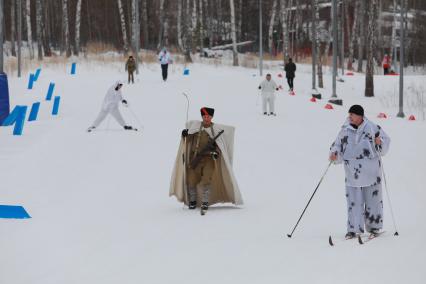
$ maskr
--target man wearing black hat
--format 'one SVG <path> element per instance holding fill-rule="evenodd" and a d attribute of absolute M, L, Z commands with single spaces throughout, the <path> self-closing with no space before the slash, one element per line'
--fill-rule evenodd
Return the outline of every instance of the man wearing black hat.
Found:
<path fill-rule="evenodd" d="M 368 120 L 364 114 L 364 109 L 359 105 L 352 105 L 349 110 L 349 116 L 340 131 L 337 138 L 330 148 L 330 160 L 337 164 L 344 162 L 347 206 L 348 215 L 346 239 L 352 238 L 359 234 L 364 233 L 364 228 L 373 236 L 377 235 L 383 227 L 382 175 L 380 157 L 386 154 L 389 148 L 390 139 L 381 127 Z"/>
<path fill-rule="evenodd" d="M 286 63 L 284 69 L 286 72 L 287 83 L 288 83 L 290 92 L 293 92 L 293 88 L 294 86 L 293 82 L 295 77 L 296 66 L 294 62 L 293 63 L 292 58 L 289 58 L 288 63 Z"/>
<path fill-rule="evenodd" d="M 188 205 L 189 209 L 195 209 L 199 203 L 203 211 L 207 209 L 210 204 L 230 202 L 237 205 L 242 204 L 242 199 L 232 168 L 233 153 L 234 127 L 230 126 L 213 123 L 212 120 L 214 113 L 214 108 L 204 107 L 200 109 L 202 121 L 188 121 L 186 129 L 182 130 L 182 137 L 172 176 L 170 191 L 170 195 L 176 196 L 179 202 L 183 202 Z"/>

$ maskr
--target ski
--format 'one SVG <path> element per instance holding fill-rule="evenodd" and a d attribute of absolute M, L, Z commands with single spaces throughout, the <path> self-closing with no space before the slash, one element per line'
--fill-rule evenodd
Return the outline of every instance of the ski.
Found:
<path fill-rule="evenodd" d="M 360 234 L 359 236 L 358 234 L 358 242 L 361 246 L 362 245 L 380 236 L 384 233 L 386 232 L 384 231 L 374 234 L 370 234 L 367 238 L 363 239 Z"/>
<path fill-rule="evenodd" d="M 328 241 L 328 242 L 330 246 L 334 246 L 335 245 L 335 241 L 333 239 L 331 235 L 330 234 Z M 351 238 L 345 238 L 344 240 L 340 240 L 339 238 L 339 243 L 340 241 L 344 242 L 342 241 L 353 240 L 357 238 L 356 236 Z"/>

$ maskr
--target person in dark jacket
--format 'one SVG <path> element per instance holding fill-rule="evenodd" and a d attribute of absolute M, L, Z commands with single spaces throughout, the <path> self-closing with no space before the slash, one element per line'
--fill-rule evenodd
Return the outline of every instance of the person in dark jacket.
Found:
<path fill-rule="evenodd" d="M 128 73 L 128 82 L 130 85 L 130 80 L 133 84 L 134 82 L 134 73 L 136 69 L 136 62 L 133 56 L 129 56 L 129 57 L 126 63 L 125 68 L 125 69 Z"/>
<path fill-rule="evenodd" d="M 287 65 L 286 63 L 284 69 L 286 73 L 286 76 L 290 91 L 293 91 L 293 87 L 294 87 L 293 83 L 295 76 L 296 66 L 294 62 L 293 64 L 292 58 L 289 58 Z"/>

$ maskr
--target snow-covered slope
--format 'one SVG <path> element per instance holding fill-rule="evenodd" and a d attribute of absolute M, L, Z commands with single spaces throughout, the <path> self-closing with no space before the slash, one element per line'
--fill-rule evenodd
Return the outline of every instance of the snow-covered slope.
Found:
<path fill-rule="evenodd" d="M 77 76 L 69 76 L 64 68 L 44 68 L 33 90 L 26 90 L 26 79 L 10 78 L 11 104 L 30 104 L 35 101 L 42 101 L 39 120 L 25 125 L 23 137 L 12 136 L 10 127 L 0 127 L 0 204 L 23 205 L 33 218 L 24 220 L 0 219 L 0 284 L 167 283 L 424 283 L 426 277 L 424 256 L 426 252 L 425 237 L 426 199 L 423 175 L 426 171 L 426 123 L 421 120 L 423 112 L 414 106 L 415 92 L 425 88 L 425 77 L 415 76 L 405 78 L 408 96 L 406 114 L 416 114 L 417 121 L 395 118 L 397 111 L 398 77 L 375 77 L 376 98 L 363 97 L 365 77 L 359 74 L 345 77 L 346 83 L 338 83 L 337 95 L 344 100 L 344 106 L 329 110 L 324 109 L 325 101 L 310 102 L 311 77 L 310 66 L 299 66 L 295 82 L 296 96 L 289 96 L 286 91 L 279 91 L 276 103 L 277 117 L 266 117 L 261 115 L 257 86 L 261 80 L 256 70 L 240 68 L 199 65 L 190 66 L 190 76 L 182 76 L 182 66 L 172 66 L 168 83 L 162 82 L 159 66 L 143 66 L 135 84 L 124 86 L 123 93 L 130 105 L 130 109 L 121 108 L 124 117 L 132 125 L 143 128 L 143 132 L 124 132 L 113 119 L 106 119 L 98 131 L 90 134 L 84 132 L 98 114 L 105 91 L 118 79 L 126 80 L 123 66 L 78 65 Z M 344 190 L 344 174 L 341 166 L 332 166 L 291 240 L 285 237 L 291 230 L 328 164 L 328 150 L 347 114 L 347 110 L 354 102 L 364 105 L 368 117 L 382 126 L 392 139 L 390 152 L 383 160 L 393 207 L 400 236 L 395 238 L 388 202 L 385 198 L 385 235 L 361 247 L 354 241 L 339 242 L 346 232 L 346 208 Z M 199 119 L 199 107 L 208 106 L 216 108 L 214 121 L 236 126 L 234 168 L 245 202 L 244 207 L 238 208 L 228 205 L 212 207 L 204 218 L 196 211 L 190 211 L 168 196 L 169 182 L 181 131 L 186 119 L 186 101 L 181 92 L 189 93 L 190 100 L 189 119 Z M 55 95 L 61 95 L 60 116 L 50 116 L 51 103 L 43 101 L 50 81 L 56 82 Z M 323 96 L 330 97 L 331 81 L 327 70 Z M 286 84 L 277 69 L 268 71 L 287 90 Z M 336 246 L 331 248 L 326 240 L 331 233 L 336 240 Z M 383 121 L 376 118 L 379 112 L 386 112 L 391 117 Z"/>

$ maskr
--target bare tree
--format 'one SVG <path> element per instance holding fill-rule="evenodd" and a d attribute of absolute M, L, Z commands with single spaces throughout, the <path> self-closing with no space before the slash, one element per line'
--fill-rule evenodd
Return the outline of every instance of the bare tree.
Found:
<path fill-rule="evenodd" d="M 353 70 L 354 53 L 354 49 L 358 28 L 359 24 L 358 23 L 358 19 L 359 11 L 358 13 L 359 7 L 359 0 L 355 0 L 354 7 L 354 15 L 353 22 L 351 31 L 350 32 L 349 25 L 349 21 L 347 21 L 348 28 L 349 50 L 348 60 L 347 67 L 348 70 Z M 346 4 L 346 18 L 349 19 L 349 2 L 347 6 Z"/>
<path fill-rule="evenodd" d="M 375 36 L 377 21 L 376 22 L 377 12 L 377 0 L 369 0 L 368 19 L 368 29 L 367 40 L 368 44 L 367 49 L 367 57 L 366 76 L 365 97 L 374 97 L 374 78 L 373 80 L 374 72 L 374 51 L 376 47 L 375 44 Z"/>
<path fill-rule="evenodd" d="M 43 58 L 42 39 L 42 2 L 41 0 L 37 0 L 36 3 L 36 32 L 37 40 L 38 56 L 38 60 L 40 60 L 40 62 Z"/>
<path fill-rule="evenodd" d="M 126 24 L 123 9 L 122 2 L 121 0 L 117 0 L 118 7 L 120 18 L 122 35 L 123 39 L 123 47 L 125 52 L 127 53 L 129 49 L 129 46 L 127 37 Z M 86 0 L 89 1 L 91 0 Z"/>
<path fill-rule="evenodd" d="M 63 22 L 62 20 L 63 28 L 64 44 L 64 48 L 66 53 L 66 57 L 70 57 L 71 56 L 71 52 L 69 31 L 69 27 L 68 8 L 68 0 L 62 0 L 62 13 Z"/>
<path fill-rule="evenodd" d="M 158 40 L 157 49 L 160 49 L 163 44 L 164 26 L 164 21 L 165 15 L 164 6 L 165 0 L 160 0 L 159 15 L 159 31 Z"/>
<path fill-rule="evenodd" d="M 204 19 L 203 10 L 203 0 L 199 0 L 199 37 L 200 51 L 202 54 L 203 48 L 204 29 L 204 25 L 203 23 Z"/>
<path fill-rule="evenodd" d="M 75 29 L 75 41 L 74 52 L 78 57 L 80 50 L 80 35 L 81 17 L 81 10 L 82 0 L 77 0 L 76 12 Z M 87 0 L 85 1 L 89 1 L 91 0 Z"/>
<path fill-rule="evenodd" d="M 230 0 L 229 2 L 230 6 L 231 28 L 231 33 L 233 48 L 233 66 L 237 66 L 239 65 L 238 60 L 238 55 L 236 41 L 236 34 L 235 15 L 235 11 L 234 0 Z"/>
<path fill-rule="evenodd" d="M 282 25 L 283 45 L 283 54 L 284 64 L 287 59 L 288 55 L 289 36 L 288 25 L 288 21 L 287 16 L 288 18 L 288 13 L 287 4 L 288 0 L 281 0 L 281 21 Z"/>
<path fill-rule="evenodd" d="M 148 22 L 149 24 L 148 18 L 148 14 L 147 1 L 149 0 L 142 0 L 142 10 L 143 28 L 143 34 L 144 48 L 147 48 L 149 44 L 149 31 Z M 183 0 L 178 0 L 181 1 Z"/>
<path fill-rule="evenodd" d="M 367 8 L 366 1 L 367 0 L 359 0 L 361 1 L 360 5 L 359 14 L 359 28 L 358 49 L 358 63 L 357 70 L 358 72 L 362 72 L 363 66 L 364 53 L 365 41 L 365 16 Z"/>
<path fill-rule="evenodd" d="M 178 46 L 179 48 L 183 53 L 184 49 L 182 39 L 182 0 L 178 0 L 177 6 L 178 4 L 177 22 L 177 34 Z"/>
<path fill-rule="evenodd" d="M 51 33 L 49 17 L 48 12 L 48 4 L 49 4 L 48 0 L 44 0 L 43 3 L 43 15 L 42 32 L 43 44 L 44 56 L 46 56 L 50 57 L 52 54 L 50 44 L 51 46 Z"/>
<path fill-rule="evenodd" d="M 271 16 L 269 24 L 268 35 L 268 45 L 270 54 L 272 55 L 273 36 L 274 26 L 275 22 L 275 18 L 277 7 L 277 0 L 273 0 L 273 2 L 271 12 Z"/>
<path fill-rule="evenodd" d="M 31 11 L 30 0 L 26 0 L 26 15 L 27 33 L 27 37 L 30 54 L 30 58 L 31 60 L 34 59 L 34 50 L 32 40 L 31 20 Z"/>
<path fill-rule="evenodd" d="M 3 43 L 4 37 L 3 33 L 4 19 L 4 5 L 3 0 L 0 0 L 0 74 L 4 72 L 4 67 L 3 48 Z"/>
<path fill-rule="evenodd" d="M 15 0 L 11 0 L 11 48 L 12 56 L 16 56 L 15 40 L 16 28 L 16 22 L 15 18 L 16 10 L 16 5 Z"/>
<path fill-rule="evenodd" d="M 318 24 L 319 22 L 319 5 L 318 0 L 314 0 L 315 18 L 315 22 L 317 23 L 316 34 L 316 39 L 315 37 L 316 43 L 317 66 L 318 86 L 320 88 L 324 88 L 323 73 L 322 69 L 323 59 L 323 55 L 322 55 L 324 48 L 321 43 L 320 38 L 320 28 Z M 328 53 L 324 55 L 327 57 Z"/>
<path fill-rule="evenodd" d="M 193 0 L 192 3 L 192 7 L 191 26 L 191 37 L 192 39 L 191 44 L 192 42 L 191 48 L 193 52 L 196 50 L 196 46 L 197 40 L 196 41 L 197 27 L 197 0 Z"/>

